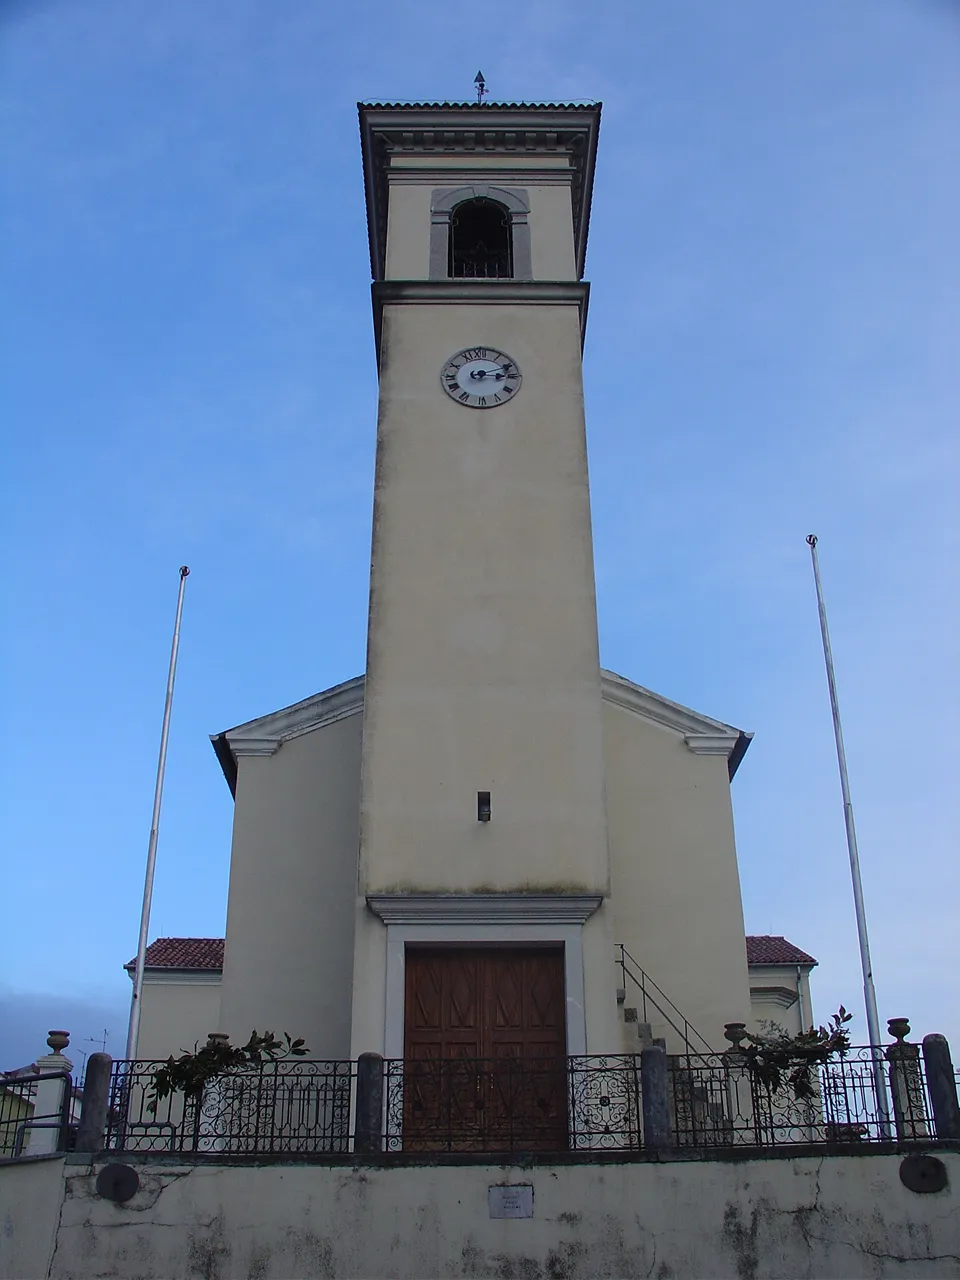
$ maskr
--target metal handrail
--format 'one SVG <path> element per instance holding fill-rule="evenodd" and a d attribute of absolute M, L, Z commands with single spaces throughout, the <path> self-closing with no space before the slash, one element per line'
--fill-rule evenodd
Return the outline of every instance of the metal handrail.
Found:
<path fill-rule="evenodd" d="M 26 1098 L 28 1089 L 43 1081 L 58 1079 L 64 1082 L 58 1116 L 48 1112 L 25 1119 L 13 1118 L 13 1158 L 22 1157 L 25 1133 L 29 1130 L 44 1128 L 58 1129 L 57 1151 L 67 1150 L 71 1128 L 71 1110 L 73 1098 L 73 1081 L 71 1073 L 66 1071 L 52 1071 L 0 1077 L 0 1086 L 12 1096 L 18 1096 L 22 1099 Z M 0 1121 L 0 1130 L 6 1128 L 11 1121 Z M 22 1086 L 28 1087 L 20 1092 Z"/>
<path fill-rule="evenodd" d="M 643 1003 L 643 1021 L 648 1022 L 646 1005 L 648 999 L 672 1029 L 683 1039 L 687 1053 L 705 1053 L 712 1054 L 716 1052 L 706 1039 L 689 1021 L 682 1012 L 656 982 L 647 974 L 636 960 L 626 949 L 624 944 L 616 944 L 619 954 L 618 963 L 624 976 L 624 989 L 628 977 L 640 991 Z M 654 989 L 682 1023 L 682 1029 L 653 994 L 648 994 L 648 985 Z M 694 1045 L 691 1036 L 700 1042 L 700 1048 Z M 640 976 L 632 971 L 634 966 Z"/>

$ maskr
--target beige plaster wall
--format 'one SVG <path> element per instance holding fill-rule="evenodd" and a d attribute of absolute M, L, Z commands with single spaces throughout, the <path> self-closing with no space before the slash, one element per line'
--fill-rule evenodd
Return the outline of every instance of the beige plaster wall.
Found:
<path fill-rule="evenodd" d="M 0 1280 L 42 1280 L 47 1276 L 56 1241 L 56 1233 L 64 1189 L 62 1156 L 0 1162 Z"/>
<path fill-rule="evenodd" d="M 564 182 L 530 183 L 528 175 L 492 170 L 488 164 L 477 174 L 452 172 L 450 178 L 438 171 L 416 176 L 408 170 L 390 184 L 385 275 L 387 279 L 415 280 L 428 278 L 431 225 L 431 201 L 434 190 L 477 182 L 525 191 L 530 207 L 528 219 L 534 280 L 568 281 L 577 279 L 569 171 Z"/>
<path fill-rule="evenodd" d="M 358 896 L 354 902 L 355 933 L 353 997 L 350 1057 L 356 1058 L 363 1052 L 386 1053 L 385 1045 L 387 942 L 387 926 L 368 909 L 364 896 Z"/>
<path fill-rule="evenodd" d="M 764 966 L 750 965 L 749 972 L 752 1030 L 761 1030 L 759 1024 L 765 1021 L 776 1022 L 792 1035 L 805 1031 L 814 1023 L 808 972 L 798 971 L 797 966 Z M 792 1003 L 785 1004 L 781 990 L 788 990 L 793 997 Z"/>
<path fill-rule="evenodd" d="M 606 890 L 607 876 L 599 667 L 577 309 L 571 306 L 386 306 L 385 312 L 364 735 L 361 891 Z M 446 358 L 462 347 L 485 343 L 509 352 L 519 363 L 525 381 L 514 401 L 487 413 L 458 406 L 439 387 L 439 371 Z M 477 822 L 477 793 L 491 790 L 493 821 Z"/>
<path fill-rule="evenodd" d="M 687 748 L 682 735 L 605 701 L 603 710 L 607 808 L 613 909 L 616 937 L 715 1049 L 724 1047 L 723 1024 L 750 1018 L 744 930 L 726 759 L 722 756 L 696 755 Z M 675 1033 L 651 1010 L 654 1035 L 666 1036 L 670 1052 L 683 1048 Z M 626 1005 L 639 1005 L 639 992 L 628 982 Z"/>
<path fill-rule="evenodd" d="M 415 280 L 429 278 L 429 260 L 431 217 L 430 209 L 432 186 L 406 182 L 390 184 L 385 271 L 386 279 Z"/>
<path fill-rule="evenodd" d="M 142 1183 L 134 1198 L 120 1206 L 95 1196 L 93 1166 L 67 1165 L 69 1192 L 63 1206 L 51 1276 L 64 1280 L 110 1275 L 118 1280 L 167 1280 L 171 1276 L 255 1277 L 259 1280 L 335 1277 L 522 1277 L 526 1280 L 655 1277 L 659 1280 L 785 1280 L 814 1277 L 849 1280 L 921 1277 L 937 1280 L 960 1276 L 959 1155 L 941 1151 L 951 1181 L 944 1191 L 918 1196 L 899 1180 L 900 1155 L 826 1156 L 786 1159 L 532 1166 L 362 1167 L 306 1165 L 225 1166 L 134 1162 Z M 533 1187 L 533 1218 L 490 1219 L 489 1188 L 505 1184 Z"/>
<path fill-rule="evenodd" d="M 273 756 L 244 756 L 239 760 L 221 1004 L 220 1030 L 244 1040 L 254 1028 L 305 1037 L 311 1057 L 336 1058 L 349 1056 L 353 943 L 353 905 L 356 892 L 360 751 L 363 716 L 357 714 L 287 742 Z"/>
<path fill-rule="evenodd" d="M 210 1032 L 218 1029 L 220 1016 L 220 974 L 212 975 L 209 979 L 176 981 L 165 978 L 158 981 L 147 971 L 144 981 L 137 1057 L 146 1060 L 163 1059 L 194 1048 L 195 1043 L 203 1044 Z"/>
<path fill-rule="evenodd" d="M 561 186 L 527 187 L 530 204 L 529 221 L 533 278 L 537 280 L 577 280 L 570 188 Z"/>

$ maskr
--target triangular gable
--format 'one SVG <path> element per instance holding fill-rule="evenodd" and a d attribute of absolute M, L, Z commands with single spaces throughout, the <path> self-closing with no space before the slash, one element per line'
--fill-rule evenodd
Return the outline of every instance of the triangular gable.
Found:
<path fill-rule="evenodd" d="M 363 711 L 365 675 L 360 676 L 320 692 L 302 701 L 211 736 L 211 740 L 231 791 L 235 794 L 238 755 L 273 755 L 283 743 Z M 729 777 L 733 777 L 753 735 L 674 702 L 611 671 L 601 670 L 601 690 L 603 699 L 645 719 L 680 733 L 689 749 L 697 754 L 724 755 L 728 761 Z"/>
<path fill-rule="evenodd" d="M 728 777 L 732 779 L 754 735 L 707 716 L 672 701 L 611 671 L 601 670 L 602 695 L 604 699 L 649 721 L 673 730 L 682 735 L 687 746 L 695 754 L 722 755 L 728 760 Z"/>

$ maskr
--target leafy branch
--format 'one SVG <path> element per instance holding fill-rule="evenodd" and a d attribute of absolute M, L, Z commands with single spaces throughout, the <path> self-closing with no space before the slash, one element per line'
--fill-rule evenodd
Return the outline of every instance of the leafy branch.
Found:
<path fill-rule="evenodd" d="M 815 1096 L 816 1088 L 813 1069 L 835 1057 L 843 1058 L 851 1045 L 846 1025 L 853 1017 L 841 1004 L 837 1013 L 832 1016 L 828 1026 L 812 1027 L 794 1037 L 776 1024 L 771 1024 L 771 1033 L 764 1035 L 745 1034 L 749 1044 L 739 1047 L 753 1076 L 774 1093 L 785 1087 L 791 1087 L 795 1100 L 809 1100 Z"/>
<path fill-rule="evenodd" d="M 192 1052 L 186 1051 L 176 1058 L 172 1056 L 151 1075 L 147 1112 L 155 1115 L 159 1102 L 173 1093 L 182 1092 L 186 1100 L 199 1100 L 210 1083 L 221 1076 L 235 1074 L 255 1069 L 267 1061 L 273 1062 L 292 1057 L 304 1057 L 308 1053 L 303 1038 L 293 1039 L 286 1032 L 280 1041 L 271 1030 L 259 1035 L 255 1029 L 244 1046 L 232 1046 L 225 1035 L 211 1035 L 204 1046 Z"/>

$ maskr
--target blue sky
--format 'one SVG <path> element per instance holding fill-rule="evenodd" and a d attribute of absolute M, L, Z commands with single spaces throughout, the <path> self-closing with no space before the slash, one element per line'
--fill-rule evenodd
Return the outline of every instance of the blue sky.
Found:
<path fill-rule="evenodd" d="M 585 363 L 602 662 L 642 684 L 757 734 L 733 787 L 747 930 L 782 933 L 820 958 L 813 994 L 821 1018 L 845 1001 L 865 1034 L 849 873 L 806 535 L 818 532 L 860 840 L 881 1018 L 910 1015 L 916 1034 L 944 1030 L 960 1052 L 957 832 L 957 407 L 960 402 L 960 189 L 954 148 L 960 113 L 960 10 L 946 0 L 604 2 L 584 8 L 567 0 L 322 5 L 296 0 L 35 0 L 0 8 L 4 489 L 4 923 L 0 945 L 0 1067 L 12 1067 L 40 1052 L 48 1026 L 66 1025 L 83 1052 L 108 1028 L 108 1050 L 122 1052 L 129 986 L 121 965 L 134 954 L 178 564 L 190 566 L 151 934 L 221 934 L 224 921 L 232 804 L 207 736 L 359 673 L 364 655 L 376 391 L 356 99 L 464 99 L 480 65 L 495 99 L 602 98 L 604 107 L 587 273 L 593 287 Z"/>

